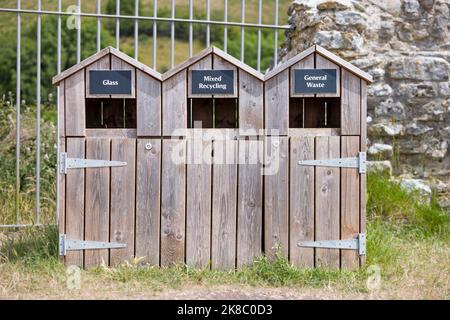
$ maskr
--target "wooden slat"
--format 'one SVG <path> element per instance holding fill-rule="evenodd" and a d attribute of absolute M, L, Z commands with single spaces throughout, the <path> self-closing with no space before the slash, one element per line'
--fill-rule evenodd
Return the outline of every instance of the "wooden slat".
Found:
<path fill-rule="evenodd" d="M 290 95 L 292 97 L 314 97 L 314 94 L 295 94 L 295 74 L 294 70 L 297 69 L 314 69 L 315 65 L 314 56 L 314 54 L 310 54 L 302 60 L 292 65 L 290 69 L 290 79 L 291 77 L 290 84 L 291 82 Z"/>
<path fill-rule="evenodd" d="M 288 173 L 289 159 L 289 141 L 287 137 L 267 137 L 265 144 L 265 153 L 264 200 L 264 231 L 265 239 L 264 243 L 265 249 L 265 254 L 270 258 L 274 259 L 277 253 L 288 258 L 289 246 L 289 216 L 288 212 L 289 198 Z"/>
<path fill-rule="evenodd" d="M 192 70 L 211 70 L 212 68 L 212 55 L 208 55 L 206 56 L 189 67 L 188 72 L 188 97 L 191 98 L 198 98 L 202 97 L 207 98 L 212 98 L 212 94 L 196 94 L 192 95 Z"/>
<path fill-rule="evenodd" d="M 129 95 L 115 95 L 112 97 L 117 98 L 121 97 L 124 98 L 135 98 L 136 96 L 136 82 L 135 67 L 132 65 L 119 58 L 115 55 L 111 55 L 111 70 L 130 70 L 131 72 L 131 94 Z"/>
<path fill-rule="evenodd" d="M 332 94 L 333 93 L 325 94 L 316 94 L 316 97 L 339 97 L 340 95 L 340 68 L 339 66 L 328 59 L 321 55 L 316 53 L 315 55 L 316 59 L 316 69 L 335 69 L 336 71 L 336 93 Z"/>
<path fill-rule="evenodd" d="M 66 152 L 65 129 L 65 81 L 62 81 L 59 85 L 59 94 L 58 121 L 59 137 L 58 135 L 59 153 Z M 57 177 L 59 181 L 58 199 L 57 200 L 59 205 L 58 210 L 58 226 L 60 235 L 65 233 L 65 191 L 66 175 L 59 173 L 59 166 L 58 164 Z"/>
<path fill-rule="evenodd" d="M 258 130 L 263 128 L 263 82 L 243 70 L 239 70 L 239 124 L 240 134 L 246 136 L 259 134 Z"/>
<path fill-rule="evenodd" d="M 86 175 L 85 202 L 85 240 L 109 242 L 109 220 L 110 172 L 110 168 L 86 168 Z M 110 160 L 110 139 L 106 138 L 99 139 L 95 138 L 88 138 L 86 141 L 86 159 Z M 108 250 L 85 250 L 85 268 L 102 264 L 102 263 L 109 264 L 109 259 Z"/>
<path fill-rule="evenodd" d="M 289 70 L 287 69 L 269 80 L 265 84 L 265 129 L 268 130 L 268 134 L 272 134 L 287 135 L 289 127 Z M 278 129 L 278 133 L 269 131 Z"/>
<path fill-rule="evenodd" d="M 89 88 L 90 84 L 90 71 L 93 70 L 110 70 L 110 56 L 109 54 L 105 56 L 96 61 L 90 65 L 86 67 L 86 71 L 85 75 L 86 79 L 86 97 L 89 98 L 109 98 L 110 96 L 111 95 L 91 94 Z"/>
<path fill-rule="evenodd" d="M 135 138 L 137 137 L 137 133 L 136 129 L 127 129 L 115 128 L 113 129 L 87 129 L 85 130 L 86 134 L 86 137 L 107 138 Z"/>
<path fill-rule="evenodd" d="M 237 242 L 237 267 L 252 263 L 257 256 L 261 254 L 262 236 L 262 185 L 261 166 L 257 158 L 258 153 L 259 141 L 255 140 L 239 140 L 238 194 L 238 219 Z"/>
<path fill-rule="evenodd" d="M 151 77 L 142 71 L 137 70 L 137 94 L 137 107 L 137 135 L 142 136 L 156 136 L 161 135 L 161 82 L 155 78 Z"/>
<path fill-rule="evenodd" d="M 360 194 L 359 190 L 360 184 L 358 170 L 353 168 L 341 168 L 341 239 L 351 239 L 356 238 L 359 231 Z M 343 136 L 341 139 L 341 157 L 357 157 L 359 152 L 360 138 L 357 136 Z M 357 252 L 353 250 L 341 250 L 341 267 L 345 269 L 355 269 L 359 265 Z"/>
<path fill-rule="evenodd" d="M 134 255 L 134 246 L 135 192 L 135 174 L 136 152 L 136 139 L 112 139 L 111 154 L 111 160 L 127 162 L 127 165 L 122 167 L 111 167 L 111 193 L 110 242 L 126 243 L 128 247 L 120 249 L 111 249 L 110 254 L 110 264 L 114 266 L 124 261 L 132 259 Z"/>
<path fill-rule="evenodd" d="M 341 135 L 360 135 L 360 121 L 357 120 L 360 119 L 360 106 L 361 102 L 360 97 L 360 92 L 361 82 L 359 78 L 345 69 L 342 69 L 341 108 Z"/>
<path fill-rule="evenodd" d="M 161 213 L 161 266 L 167 266 L 179 263 L 184 263 L 185 257 L 185 205 L 186 171 L 186 166 L 184 162 L 186 155 L 186 140 L 163 140 L 162 166 Z"/>
<path fill-rule="evenodd" d="M 314 198 L 314 167 L 308 166 L 300 166 L 297 161 L 304 160 L 310 160 L 314 159 L 315 150 L 314 137 L 291 137 L 290 144 L 290 217 L 290 260 L 293 265 L 297 267 L 314 267 L 314 248 L 302 248 L 297 246 L 298 241 L 303 240 L 314 241 L 314 209 L 315 205 Z"/>
<path fill-rule="evenodd" d="M 161 139 L 138 139 L 137 146 L 136 191 L 136 257 L 145 257 L 144 262 L 153 265 L 159 265 L 160 229 L 160 205 L 161 143 Z M 147 147 L 151 147 L 150 151 Z"/>
<path fill-rule="evenodd" d="M 187 125 L 187 101 L 186 97 L 187 91 L 187 74 L 185 69 L 172 77 L 164 81 L 162 85 L 163 97 L 163 135 L 167 136 L 171 136 L 176 129 L 185 129 Z"/>
<path fill-rule="evenodd" d="M 84 208 L 85 199 L 84 195 L 85 177 L 85 169 L 73 169 L 68 171 L 66 178 L 66 217 L 65 221 L 66 225 L 65 231 L 68 239 L 77 240 L 84 240 Z M 67 151 L 68 157 L 81 158 L 85 157 L 85 138 L 67 138 Z M 65 260 L 66 265 L 75 265 L 83 267 L 83 251 L 68 251 Z"/>
<path fill-rule="evenodd" d="M 205 268 L 210 263 L 211 239 L 211 163 L 212 141 L 202 140 L 202 135 L 192 137 L 187 140 L 187 151 L 189 162 L 187 166 L 186 203 L 186 264 L 198 268 Z"/>
<path fill-rule="evenodd" d="M 361 134 L 360 149 L 363 153 L 367 151 L 367 82 L 361 79 Z M 366 174 L 361 174 L 360 177 L 360 233 L 366 233 L 366 178 Z M 360 265 L 363 266 L 365 265 L 365 255 L 360 255 Z"/>
<path fill-rule="evenodd" d="M 236 257 L 236 222 L 237 216 L 236 212 L 237 204 L 237 159 L 238 143 L 234 140 L 216 140 L 214 144 L 213 187 L 212 222 L 212 245 L 211 256 L 213 269 L 228 270 L 234 270 Z"/>
<path fill-rule="evenodd" d="M 85 74 L 84 69 L 73 74 L 65 80 L 65 118 L 66 136 L 70 137 L 83 136 L 85 135 Z"/>
<path fill-rule="evenodd" d="M 300 137 L 313 136 L 311 137 L 320 136 L 339 136 L 340 134 L 340 129 L 336 128 L 304 128 L 306 129 L 298 128 L 292 128 L 290 129 L 289 130 L 289 136 L 292 137 Z"/>
<path fill-rule="evenodd" d="M 326 167 L 316 167 L 315 178 L 315 206 L 316 210 L 315 225 L 315 240 L 335 240 L 339 239 L 340 233 L 340 168 Z M 316 137 L 316 159 L 340 158 L 340 137 Z M 320 266 L 332 268 L 340 268 L 340 253 L 338 249 L 316 249 L 316 267 Z"/>
<path fill-rule="evenodd" d="M 237 67 L 226 60 L 222 57 L 214 53 L 213 58 L 213 69 L 216 70 L 230 70 L 234 71 L 234 81 L 233 85 L 234 91 L 233 89 L 234 94 L 224 94 L 222 95 L 218 94 L 214 95 L 215 98 L 228 97 L 238 97 L 238 87 L 237 89 L 238 78 Z"/>

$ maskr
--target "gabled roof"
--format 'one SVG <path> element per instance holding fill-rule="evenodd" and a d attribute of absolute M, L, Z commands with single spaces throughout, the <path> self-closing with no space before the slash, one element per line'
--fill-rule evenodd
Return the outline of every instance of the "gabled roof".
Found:
<path fill-rule="evenodd" d="M 163 76 L 158 72 L 150 68 L 144 64 L 132 58 L 120 51 L 112 47 L 107 47 L 89 57 L 77 64 L 62 72 L 58 75 L 53 78 L 53 84 L 55 85 L 73 74 L 95 62 L 107 55 L 110 54 L 114 55 L 119 58 L 136 68 L 161 81 Z"/>
<path fill-rule="evenodd" d="M 228 54 L 220 49 L 214 46 L 210 46 L 200 52 L 196 55 L 190 58 L 166 72 L 162 76 L 163 81 L 173 76 L 182 70 L 194 64 L 204 58 L 210 54 L 215 54 L 228 62 L 252 75 L 262 81 L 264 81 L 264 75 L 251 67 L 232 56 Z"/>
<path fill-rule="evenodd" d="M 374 81 L 371 75 L 360 69 L 336 55 L 329 51 L 318 45 L 314 45 L 290 59 L 285 62 L 280 64 L 266 74 L 264 78 L 265 81 L 268 80 L 279 73 L 290 67 L 294 65 L 308 56 L 313 53 L 316 52 L 320 54 L 329 60 L 353 73 L 359 77 L 371 83 Z"/>

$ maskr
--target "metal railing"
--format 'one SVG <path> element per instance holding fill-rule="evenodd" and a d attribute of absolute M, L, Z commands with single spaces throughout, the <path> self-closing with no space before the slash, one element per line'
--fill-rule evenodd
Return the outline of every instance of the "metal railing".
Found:
<path fill-rule="evenodd" d="M 229 12 L 228 0 L 223 0 L 224 12 L 223 21 L 211 20 L 211 0 L 206 0 L 206 20 L 195 19 L 193 14 L 194 6 L 193 0 L 189 0 L 189 18 L 177 18 L 175 0 L 171 0 L 171 17 L 164 17 L 158 16 L 158 0 L 153 0 L 153 16 L 140 15 L 139 8 L 139 0 L 135 0 L 134 15 L 122 15 L 120 11 L 120 0 L 116 0 L 116 14 L 106 14 L 101 12 L 101 0 L 96 0 L 96 13 L 81 12 L 81 0 L 76 0 L 77 12 L 64 12 L 62 6 L 62 0 L 57 0 L 57 11 L 42 10 L 42 0 L 37 0 L 37 9 L 25 9 L 21 7 L 21 0 L 17 0 L 17 8 L 0 8 L 0 13 L 17 13 L 17 42 L 16 81 L 16 176 L 15 212 L 16 224 L 0 225 L 0 228 L 16 228 L 30 225 L 20 224 L 20 128 L 21 96 L 21 15 L 36 15 L 37 26 L 36 31 L 36 126 L 36 212 L 34 225 L 41 225 L 41 180 L 41 160 L 40 156 L 41 140 L 41 130 L 40 126 L 41 118 L 41 27 L 43 15 L 57 16 L 57 73 L 61 73 L 61 39 L 62 17 L 75 16 L 77 24 L 76 39 L 76 58 L 77 64 L 81 59 L 81 21 L 83 17 L 97 18 L 96 47 L 97 51 L 101 51 L 101 19 L 115 19 L 115 47 L 120 50 L 120 26 L 121 20 L 134 20 L 134 58 L 139 59 L 139 21 L 153 21 L 152 32 L 152 67 L 157 70 L 157 53 L 158 23 L 170 23 L 170 68 L 174 67 L 175 43 L 175 24 L 180 23 L 187 23 L 189 27 L 189 44 L 188 55 L 192 57 L 194 38 L 193 26 L 197 24 L 206 26 L 205 39 L 205 48 L 211 45 L 211 26 L 223 26 L 223 49 L 227 53 L 228 45 L 228 27 L 239 27 L 241 32 L 240 41 L 240 59 L 244 62 L 245 46 L 245 29 L 252 29 L 257 31 L 257 68 L 259 72 L 261 68 L 261 33 L 263 29 L 273 31 L 274 41 L 273 63 L 277 65 L 278 51 L 278 30 L 286 30 L 291 26 L 278 24 L 278 18 L 279 4 L 278 0 L 270 1 L 269 5 L 273 6 L 274 17 L 273 24 L 262 24 L 263 10 L 263 0 L 258 0 L 258 18 L 257 23 L 246 22 L 246 0 L 241 0 L 241 21 L 229 21 Z M 59 204 L 56 200 L 57 212 Z M 59 97 L 59 87 L 56 95 Z M 56 100 L 59 108 L 59 99 Z M 59 154 L 59 143 L 58 147 L 57 154 Z M 59 136 L 59 126 L 57 134 Z"/>

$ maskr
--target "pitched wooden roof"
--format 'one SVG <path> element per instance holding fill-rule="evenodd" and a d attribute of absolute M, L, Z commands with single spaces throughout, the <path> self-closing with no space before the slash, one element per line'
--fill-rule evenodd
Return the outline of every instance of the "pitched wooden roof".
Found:
<path fill-rule="evenodd" d="M 264 80 L 268 80 L 269 79 L 307 57 L 308 56 L 313 53 L 316 52 L 323 56 L 329 60 L 353 73 L 359 77 L 371 83 L 374 81 L 371 75 L 360 69 L 336 55 L 329 51 L 318 45 L 314 45 L 283 63 L 279 64 L 275 68 L 271 70 L 265 75 Z"/>
<path fill-rule="evenodd" d="M 86 67 L 100 59 L 108 54 L 112 54 L 119 58 L 138 69 L 157 79 L 158 80 L 162 80 L 162 75 L 158 72 L 154 70 L 142 63 L 132 58 L 120 51 L 112 47 L 107 47 L 89 57 L 77 64 L 62 72 L 53 78 L 53 84 L 56 85 L 63 80 L 68 77 L 80 70 Z"/>
<path fill-rule="evenodd" d="M 232 56 L 228 54 L 220 49 L 214 46 L 210 46 L 200 52 L 196 55 L 186 60 L 180 64 L 169 70 L 165 73 L 162 76 L 163 81 L 171 77 L 179 72 L 184 69 L 189 67 L 210 54 L 215 54 L 230 63 L 241 69 L 262 81 L 264 81 L 264 75 L 251 67 Z"/>
<path fill-rule="evenodd" d="M 232 64 L 262 81 L 266 81 L 315 52 L 320 54 L 329 60 L 371 83 L 373 82 L 372 76 L 336 55 L 329 51 L 318 45 L 314 45 L 285 62 L 278 65 L 265 75 L 218 48 L 214 46 L 206 48 L 196 55 L 186 60 L 182 63 L 162 74 L 156 71 L 142 63 L 132 58 L 120 51 L 112 47 L 107 47 L 61 73 L 53 78 L 53 85 L 57 84 L 71 75 L 93 63 L 108 54 L 112 54 L 140 70 L 161 81 L 168 79 L 182 70 L 194 64 L 208 55 L 213 53 Z"/>

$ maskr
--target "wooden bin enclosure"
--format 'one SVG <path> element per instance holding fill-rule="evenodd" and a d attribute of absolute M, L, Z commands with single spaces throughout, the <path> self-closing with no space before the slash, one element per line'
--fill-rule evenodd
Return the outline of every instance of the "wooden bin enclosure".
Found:
<path fill-rule="evenodd" d="M 357 243 L 356 236 L 365 233 L 365 172 L 355 167 L 329 166 L 325 161 L 355 160 L 365 151 L 366 131 L 366 84 L 372 80 L 370 76 L 319 46 L 314 46 L 263 75 L 215 47 L 210 47 L 162 75 L 113 48 L 107 48 L 55 77 L 53 82 L 59 86 L 59 139 L 58 188 L 60 252 L 66 264 L 87 267 L 104 264 L 113 266 L 136 257 L 151 265 L 167 266 L 181 263 L 200 268 L 231 270 L 250 263 L 263 253 L 273 258 L 277 251 L 297 266 L 343 268 L 354 268 L 365 262 L 357 250 L 317 248 L 317 242 L 298 245 L 299 241 L 343 240 L 342 244 Z M 298 89 L 298 72 L 318 73 L 332 70 L 332 91 L 305 93 Z M 279 155 L 275 173 L 263 175 L 273 160 L 273 154 Z M 205 87 L 208 78 L 220 83 L 219 87 Z M 96 86 L 106 79 L 108 88 L 101 92 Z M 127 84 L 121 92 L 121 80 Z M 116 88 L 114 77 L 120 77 Z"/>

